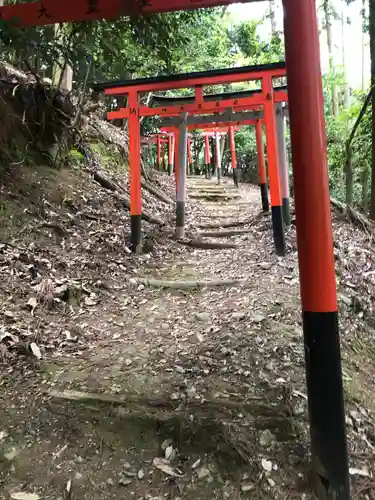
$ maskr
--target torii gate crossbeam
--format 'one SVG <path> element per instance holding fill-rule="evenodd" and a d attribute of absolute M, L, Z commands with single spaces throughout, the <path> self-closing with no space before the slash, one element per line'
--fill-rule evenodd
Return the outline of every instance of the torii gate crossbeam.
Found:
<path fill-rule="evenodd" d="M 0 14 L 2 19 L 8 21 L 13 20 L 15 25 L 26 26 L 33 26 L 48 25 L 57 23 L 68 22 L 91 21 L 105 19 L 116 19 L 123 16 L 127 16 L 136 17 L 140 15 L 149 14 L 157 12 L 169 12 L 181 10 L 194 10 L 200 8 L 204 8 L 229 5 L 234 2 L 230 0 L 127 0 L 126 2 L 123 0 L 41 0 L 33 2 L 20 4 L 7 5 L 0 7 Z M 235 0 L 239 3 L 246 3 L 257 0 Z"/>

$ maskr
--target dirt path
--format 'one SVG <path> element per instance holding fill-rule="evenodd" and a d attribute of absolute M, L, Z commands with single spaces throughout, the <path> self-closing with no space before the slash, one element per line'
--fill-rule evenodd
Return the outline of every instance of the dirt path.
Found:
<path fill-rule="evenodd" d="M 43 500 L 71 499 L 75 500 L 150 499 L 214 499 L 241 498 L 268 499 L 311 498 L 305 479 L 309 458 L 302 336 L 294 228 L 287 236 L 288 256 L 282 259 L 274 255 L 270 216 L 261 216 L 256 224 L 248 225 L 249 232 L 224 239 L 238 244 L 236 249 L 216 250 L 194 250 L 175 244 L 172 252 L 160 252 L 158 256 L 144 255 L 134 265 L 130 275 L 117 274 L 106 296 L 88 312 L 77 313 L 64 325 L 70 337 L 90 343 L 88 350 L 72 349 L 71 355 L 49 354 L 40 362 L 38 379 L 24 372 L 18 386 L 2 380 L 0 441 L 2 446 L 0 496 L 8 499 L 10 492 L 34 492 Z M 245 186 L 236 191 L 228 179 L 220 186 L 221 193 L 240 193 L 240 198 L 221 201 L 201 200 L 190 207 L 188 224 L 190 231 L 199 224 L 254 217 L 260 211 L 260 195 L 257 188 Z M 138 278 L 176 280 L 243 279 L 239 285 L 186 290 L 152 288 L 139 283 Z M 77 391 L 102 395 L 107 401 L 88 396 L 84 404 L 46 395 L 51 392 Z M 213 180 L 189 179 L 189 195 L 216 190 Z"/>

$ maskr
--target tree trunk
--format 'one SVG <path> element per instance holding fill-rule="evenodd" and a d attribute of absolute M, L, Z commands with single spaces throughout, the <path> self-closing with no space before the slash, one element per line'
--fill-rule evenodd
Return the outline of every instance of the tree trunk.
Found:
<path fill-rule="evenodd" d="M 324 12 L 325 22 L 325 26 L 327 39 L 327 43 L 329 59 L 329 72 L 331 92 L 331 103 L 333 117 L 338 115 L 338 107 L 337 90 L 335 80 L 335 65 L 333 56 L 332 33 L 331 18 L 331 14 L 330 10 L 331 8 L 329 0 L 324 0 L 323 6 Z"/>
<path fill-rule="evenodd" d="M 365 216 L 366 218 L 368 214 L 369 199 L 368 192 L 368 170 L 366 166 L 365 166 L 361 174 L 362 194 L 362 210 Z"/>
<path fill-rule="evenodd" d="M 269 0 L 269 14 L 271 25 L 271 30 L 272 36 L 276 35 L 277 34 L 276 23 L 275 8 L 274 1 L 276 0 Z"/>
<path fill-rule="evenodd" d="M 73 70 L 72 68 L 64 56 L 60 56 L 58 61 L 56 61 L 53 68 L 53 72 L 52 81 L 53 85 L 62 89 L 70 92 L 72 90 L 73 78 Z M 59 24 L 55 24 L 55 38 L 61 45 L 64 41 L 63 36 L 63 30 L 67 28 L 61 28 Z"/>
<path fill-rule="evenodd" d="M 365 91 L 365 42 L 366 20 L 366 6 L 365 4 L 366 0 L 362 0 L 362 7 L 361 11 L 362 21 L 362 39 L 361 60 L 361 89 Z"/>
<path fill-rule="evenodd" d="M 349 88 L 347 80 L 346 60 L 345 41 L 345 30 L 346 22 L 345 1 L 342 4 L 341 26 L 342 44 L 342 55 L 343 75 L 344 79 L 343 90 L 344 97 L 343 101 L 345 110 L 350 107 L 350 101 Z"/>
<path fill-rule="evenodd" d="M 371 65 L 371 83 L 372 87 L 371 91 L 372 97 L 372 103 L 375 103 L 375 0 L 369 0 L 369 27 L 370 43 Z M 371 180 L 371 204 L 369 216 L 371 220 L 375 220 L 375 104 L 372 107 L 372 157 Z"/>
<path fill-rule="evenodd" d="M 352 142 L 354 138 L 362 119 L 365 115 L 367 109 L 371 101 L 372 95 L 372 89 L 368 94 L 363 104 L 359 114 L 352 129 L 348 138 L 345 145 L 345 165 L 344 169 L 346 192 L 346 201 L 348 207 L 352 204 L 353 192 L 353 172 L 352 149 Z"/>
<path fill-rule="evenodd" d="M 345 171 L 346 183 L 345 181 L 346 194 L 345 201 L 348 206 L 352 206 L 353 200 L 353 170 L 352 153 L 352 149 L 350 145 L 347 147 L 346 156 Z"/>

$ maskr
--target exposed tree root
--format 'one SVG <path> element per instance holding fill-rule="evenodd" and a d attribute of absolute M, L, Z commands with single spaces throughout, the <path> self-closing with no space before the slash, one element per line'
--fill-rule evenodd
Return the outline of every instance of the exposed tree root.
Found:
<path fill-rule="evenodd" d="M 184 240 L 180 239 L 179 238 L 178 243 L 194 248 L 205 249 L 231 249 L 238 248 L 238 245 L 233 243 L 211 242 L 194 239 L 192 240 Z"/>
<path fill-rule="evenodd" d="M 137 282 L 145 285 L 157 288 L 189 289 L 196 288 L 212 287 L 223 286 L 234 286 L 248 282 L 248 280 L 241 279 L 225 280 L 198 280 L 176 281 L 170 281 L 158 280 L 143 278 L 137 278 Z"/>
<path fill-rule="evenodd" d="M 102 187 L 106 189 L 114 192 L 116 191 L 120 191 L 121 189 L 117 184 L 103 176 L 101 173 L 97 172 L 93 172 L 93 177 L 95 181 L 99 183 Z"/>
<path fill-rule="evenodd" d="M 213 187 L 207 186 L 188 186 L 188 191 L 194 193 L 198 194 L 199 193 L 206 193 L 210 194 L 215 193 L 226 193 L 233 194 L 237 192 L 237 190 L 229 188 L 230 187 L 212 186 Z"/>
<path fill-rule="evenodd" d="M 164 221 L 158 217 L 152 214 L 148 211 L 143 208 L 142 211 L 141 218 L 151 223 L 158 225 L 164 225 L 166 221 Z M 130 211 L 130 199 L 129 197 L 122 194 L 121 195 L 117 193 L 113 193 L 113 196 L 121 202 L 124 206 L 126 208 Z"/>
<path fill-rule="evenodd" d="M 200 193 L 198 194 L 191 194 L 188 196 L 192 199 L 201 199 L 211 201 L 223 201 L 239 199 L 241 195 L 234 195 L 223 193 Z"/>
<path fill-rule="evenodd" d="M 200 224 L 198 227 L 202 229 L 219 229 L 224 228 L 239 227 L 247 225 L 251 226 L 255 224 L 266 215 L 269 215 L 269 213 L 261 213 L 253 217 L 248 219 L 242 220 L 228 220 L 221 223 L 213 224 Z M 224 214 L 223 216 L 219 216 L 219 218 L 225 217 Z"/>
<path fill-rule="evenodd" d="M 94 172 L 93 175 L 94 180 L 100 184 L 104 188 L 111 191 L 114 197 L 120 201 L 126 209 L 130 210 L 130 198 L 123 194 L 119 194 L 118 191 L 121 191 L 121 188 L 116 184 L 102 175 L 102 174 L 98 172 Z M 144 209 L 142 211 L 142 218 L 147 221 L 159 225 L 164 225 L 164 221 L 157 217 L 152 214 Z"/>
<path fill-rule="evenodd" d="M 16 249 L 22 252 L 28 251 L 28 249 L 24 248 L 23 248 L 12 243 L 8 241 L 0 239 L 0 245 L 5 245 L 3 246 L 8 247 Z"/>
<path fill-rule="evenodd" d="M 251 229 L 236 229 L 238 230 L 220 231 L 213 231 L 201 232 L 199 233 L 199 237 L 207 237 L 222 238 L 229 237 L 242 234 L 246 234 L 251 232 Z"/>
<path fill-rule="evenodd" d="M 200 217 L 203 219 L 226 219 L 229 223 L 228 219 L 228 215 L 227 213 L 223 213 L 221 214 L 202 214 Z M 220 226 L 214 225 L 216 226 L 211 228 L 213 229 L 220 228 L 224 226 Z M 206 227 L 202 227 L 205 225 L 198 225 L 199 228 L 208 228 Z M 235 227 L 233 226 L 226 226 L 229 227 Z"/>
<path fill-rule="evenodd" d="M 330 202 L 332 206 L 336 208 L 340 213 L 344 215 L 354 224 L 358 226 L 363 229 L 370 231 L 374 231 L 375 227 L 375 224 L 363 215 L 356 211 L 351 207 L 333 198 L 330 198 Z"/>
<path fill-rule="evenodd" d="M 125 397 L 118 396 L 111 394 L 91 393 L 76 391 L 62 391 L 52 390 L 47 392 L 49 396 L 55 399 L 62 399 L 71 401 L 86 402 L 95 402 L 120 406 L 138 405 L 153 408 L 168 409 L 172 409 L 180 406 L 192 408 L 207 409 L 223 409 L 246 410 L 255 416 L 258 415 L 264 417 L 268 416 L 273 417 L 277 416 L 286 418 L 286 410 L 285 406 L 274 406 L 270 404 L 265 404 L 261 402 L 264 399 L 256 397 L 249 398 L 245 401 L 218 400 L 204 400 L 175 401 L 164 399 L 148 399 L 129 395 Z"/>
<path fill-rule="evenodd" d="M 161 201 L 167 204 L 173 205 L 175 201 L 150 183 L 142 179 L 142 187 L 148 191 Z"/>

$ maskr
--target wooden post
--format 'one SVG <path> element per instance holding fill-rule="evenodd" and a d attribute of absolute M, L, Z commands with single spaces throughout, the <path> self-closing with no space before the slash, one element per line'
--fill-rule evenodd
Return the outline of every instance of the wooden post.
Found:
<path fill-rule="evenodd" d="M 221 166 L 220 147 L 220 137 L 218 133 L 219 132 L 216 132 L 215 137 L 215 162 L 217 177 L 218 184 L 220 185 L 221 181 Z"/>
<path fill-rule="evenodd" d="M 180 128 L 176 127 L 174 137 L 174 169 L 175 179 L 176 193 L 177 193 L 178 171 L 179 157 L 178 159 L 179 146 L 178 148 L 179 142 L 179 129 Z"/>
<path fill-rule="evenodd" d="M 166 159 L 166 155 L 168 155 L 168 142 L 164 143 L 165 147 L 163 148 L 162 149 L 162 163 L 163 171 L 166 172 L 167 170 Z"/>
<path fill-rule="evenodd" d="M 239 173 L 237 168 L 236 153 L 235 144 L 234 127 L 232 126 L 230 127 L 229 128 L 229 141 L 230 145 L 231 161 L 233 173 L 233 178 L 234 184 L 238 189 L 239 185 Z"/>
<path fill-rule="evenodd" d="M 275 108 L 276 126 L 278 146 L 279 171 L 280 175 L 281 190 L 283 219 L 284 223 L 287 227 L 290 226 L 290 212 L 289 189 L 289 172 L 285 138 L 285 123 L 282 105 L 281 103 L 276 103 Z"/>
<path fill-rule="evenodd" d="M 131 244 L 133 253 L 142 253 L 141 222 L 142 207 L 141 198 L 141 173 L 140 150 L 140 125 L 138 107 L 138 94 L 135 90 L 129 93 L 129 103 L 130 113 L 128 122 L 129 144 L 129 156 L 130 178 L 130 203 L 131 225 Z"/>
<path fill-rule="evenodd" d="M 157 137 L 157 170 L 161 171 L 161 139 L 159 135 Z"/>
<path fill-rule="evenodd" d="M 176 140 L 176 132 L 175 130 L 172 136 L 172 155 L 171 153 L 172 162 L 170 174 L 171 176 L 172 174 L 175 169 L 175 158 Z"/>
<path fill-rule="evenodd" d="M 267 152 L 268 162 L 268 172 L 270 184 L 271 208 L 274 240 L 276 252 L 278 256 L 284 256 L 286 252 L 284 229 L 282 210 L 282 202 L 278 163 L 278 152 L 276 132 L 276 123 L 274 111 L 274 106 L 272 78 L 269 76 L 263 78 L 262 87 L 267 94 L 268 98 L 264 105 L 264 115 L 266 131 Z"/>
<path fill-rule="evenodd" d="M 350 500 L 348 461 L 338 320 L 338 311 L 331 217 L 322 85 L 317 17 L 315 0 L 283 0 L 284 12 L 284 30 L 287 73 L 296 223 L 305 353 L 313 471 L 318 499 Z"/>
<path fill-rule="evenodd" d="M 188 137 L 187 142 L 187 149 L 188 167 L 188 171 L 189 175 L 193 175 L 194 174 L 193 170 L 193 166 L 191 148 L 191 141 Z"/>
<path fill-rule="evenodd" d="M 204 150 L 205 164 L 205 168 L 206 178 L 210 179 L 211 177 L 210 155 L 210 150 L 209 139 L 208 135 L 205 135 L 204 138 Z"/>
<path fill-rule="evenodd" d="M 168 168 L 167 170 L 169 175 L 171 175 L 173 167 L 173 138 L 172 134 L 169 134 L 168 137 Z"/>
<path fill-rule="evenodd" d="M 179 127 L 178 138 L 178 163 L 177 168 L 178 172 L 177 179 L 176 206 L 176 238 L 184 238 L 185 222 L 185 214 L 186 192 L 186 185 L 187 171 L 186 167 L 187 163 L 187 151 L 188 145 L 187 136 L 188 132 L 187 123 L 187 113 L 180 114 L 181 120 Z"/>
<path fill-rule="evenodd" d="M 369 205 L 368 180 L 368 170 L 367 165 L 365 165 L 361 173 L 362 195 L 362 211 L 367 218 L 368 214 Z"/>
<path fill-rule="evenodd" d="M 268 212 L 269 210 L 268 188 L 264 154 L 262 125 L 261 121 L 256 119 L 255 130 L 256 134 L 257 156 L 258 163 L 259 183 L 261 195 L 262 207 L 264 212 Z"/>

